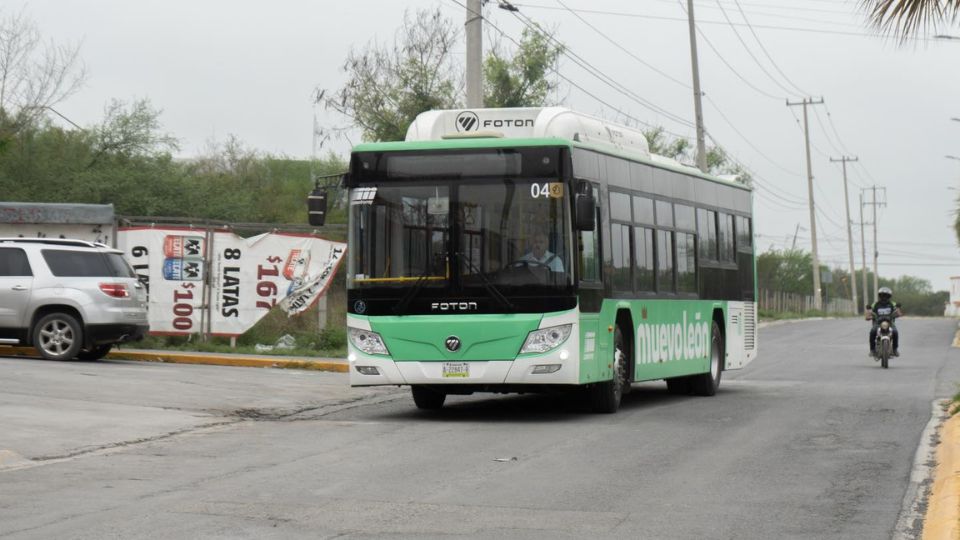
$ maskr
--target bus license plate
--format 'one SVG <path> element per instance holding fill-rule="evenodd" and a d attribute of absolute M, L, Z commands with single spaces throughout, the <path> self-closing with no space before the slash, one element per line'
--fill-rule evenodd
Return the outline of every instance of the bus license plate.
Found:
<path fill-rule="evenodd" d="M 447 378 L 469 378 L 469 364 L 465 362 L 444 362 L 442 368 L 442 377 Z"/>

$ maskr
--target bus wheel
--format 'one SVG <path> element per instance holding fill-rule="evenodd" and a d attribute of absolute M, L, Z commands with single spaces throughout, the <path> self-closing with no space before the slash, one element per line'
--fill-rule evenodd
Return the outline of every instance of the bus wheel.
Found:
<path fill-rule="evenodd" d="M 626 364 L 627 358 L 624 339 L 619 326 L 616 326 L 614 336 L 614 343 L 612 363 L 613 367 L 612 380 L 595 384 L 592 389 L 593 395 L 593 410 L 598 413 L 615 413 L 620 405 L 626 381 L 628 367 Z"/>
<path fill-rule="evenodd" d="M 436 410 L 442 408 L 446 397 L 445 393 L 439 392 L 423 386 L 411 386 L 412 395 L 417 408 L 425 410 Z"/>
<path fill-rule="evenodd" d="M 724 353 L 723 342 L 718 324 L 714 321 L 712 325 L 711 335 L 710 358 L 710 371 L 706 373 L 695 375 L 691 377 L 691 390 L 695 395 L 706 396 L 714 396 L 720 384 L 722 373 L 722 360 Z"/>

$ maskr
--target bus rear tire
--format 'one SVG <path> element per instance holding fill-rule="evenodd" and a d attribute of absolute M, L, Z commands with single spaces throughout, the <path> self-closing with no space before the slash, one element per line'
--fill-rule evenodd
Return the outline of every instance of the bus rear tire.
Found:
<path fill-rule="evenodd" d="M 414 402 L 418 409 L 425 410 L 437 410 L 442 408 L 446 397 L 445 393 L 439 392 L 423 386 L 412 386 L 411 389 Z"/>
<path fill-rule="evenodd" d="M 710 361 L 710 370 L 706 373 L 691 376 L 690 381 L 691 390 L 694 395 L 705 396 L 714 396 L 720 384 L 722 373 L 722 360 L 724 356 L 724 347 L 719 325 L 714 321 L 712 325 L 711 336 Z"/>
<path fill-rule="evenodd" d="M 614 334 L 614 345 L 612 359 L 612 380 L 595 384 L 592 388 L 592 403 L 594 412 L 608 414 L 615 413 L 619 408 L 624 391 L 624 387 L 629 384 L 626 380 L 627 372 L 627 367 L 626 363 L 628 358 L 623 335 L 619 326 L 616 326 Z"/>

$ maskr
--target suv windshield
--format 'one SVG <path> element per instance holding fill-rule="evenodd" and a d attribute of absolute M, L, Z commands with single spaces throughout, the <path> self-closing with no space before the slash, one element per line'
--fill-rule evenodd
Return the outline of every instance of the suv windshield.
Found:
<path fill-rule="evenodd" d="M 95 251 L 84 251 L 43 249 L 42 254 L 53 275 L 59 277 L 113 277 L 134 278 L 137 276 L 119 253 L 102 253 Z"/>

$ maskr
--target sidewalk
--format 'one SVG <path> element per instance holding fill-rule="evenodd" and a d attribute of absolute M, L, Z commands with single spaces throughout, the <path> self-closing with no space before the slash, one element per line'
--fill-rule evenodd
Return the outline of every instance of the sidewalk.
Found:
<path fill-rule="evenodd" d="M 173 363 L 215 365 L 225 366 L 298 369 L 347 373 L 349 367 L 345 358 L 330 358 L 266 355 L 257 355 L 230 353 L 216 353 L 158 350 L 148 350 L 128 348 L 119 348 L 112 351 L 106 357 L 110 359 Z M 35 349 L 23 347 L 0 348 L 0 354 L 35 357 L 39 356 Z"/>

